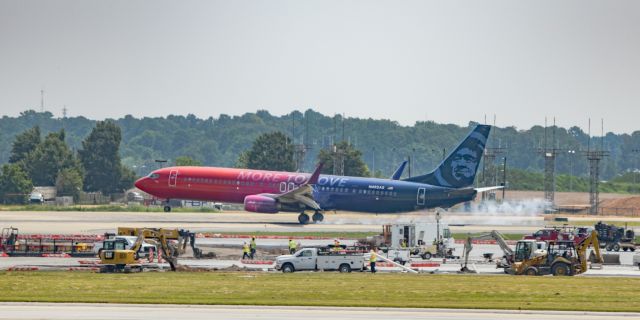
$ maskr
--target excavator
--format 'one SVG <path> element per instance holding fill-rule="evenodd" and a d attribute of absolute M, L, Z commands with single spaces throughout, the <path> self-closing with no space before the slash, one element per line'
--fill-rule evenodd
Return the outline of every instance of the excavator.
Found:
<path fill-rule="evenodd" d="M 588 266 L 586 254 L 589 247 L 593 246 L 594 258 L 594 263 L 603 264 L 603 259 L 600 253 L 600 249 L 597 232 L 594 229 L 590 234 L 577 244 L 573 241 L 569 240 L 559 241 L 550 241 L 546 255 L 531 257 L 527 257 L 526 253 L 526 249 L 516 246 L 516 250 L 515 261 L 510 269 L 510 273 L 517 275 L 541 275 L 552 274 L 555 276 L 569 276 L 581 274 L 587 271 Z"/>
<path fill-rule="evenodd" d="M 506 273 L 508 268 L 512 265 L 514 252 L 508 245 L 505 240 L 503 235 L 499 231 L 494 230 L 489 233 L 483 234 L 476 236 L 468 236 L 464 246 L 463 254 L 464 258 L 464 262 L 461 268 L 461 272 L 472 272 L 468 267 L 469 254 L 473 248 L 472 241 L 481 240 L 495 240 L 502 250 L 504 254 L 503 258 L 497 262 L 497 267 L 505 269 Z"/>
<path fill-rule="evenodd" d="M 184 252 L 189 241 L 194 252 L 194 257 L 198 258 L 202 255 L 201 250 L 195 246 L 195 234 L 184 230 L 155 228 L 121 228 L 118 228 L 118 235 L 129 236 L 137 236 L 135 243 L 127 250 L 127 240 L 116 238 L 104 240 L 102 249 L 99 254 L 101 262 L 101 267 L 100 272 L 104 273 L 121 272 L 129 273 L 143 271 L 144 267 L 139 261 L 138 253 L 140 248 L 145 241 L 150 241 L 160 248 L 164 259 L 169 263 L 172 271 L 176 271 L 177 267 L 177 257 Z M 170 243 L 171 239 L 177 241 L 177 243 Z"/>

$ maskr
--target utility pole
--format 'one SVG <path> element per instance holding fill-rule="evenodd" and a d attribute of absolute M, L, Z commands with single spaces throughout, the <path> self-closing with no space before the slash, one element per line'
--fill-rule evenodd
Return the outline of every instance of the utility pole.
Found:
<path fill-rule="evenodd" d="M 507 176 L 506 169 L 507 159 L 506 155 L 503 159 L 503 180 L 502 187 L 503 185 L 502 192 L 502 199 L 503 203 L 505 199 L 505 192 L 507 187 L 507 183 L 506 176 Z"/>

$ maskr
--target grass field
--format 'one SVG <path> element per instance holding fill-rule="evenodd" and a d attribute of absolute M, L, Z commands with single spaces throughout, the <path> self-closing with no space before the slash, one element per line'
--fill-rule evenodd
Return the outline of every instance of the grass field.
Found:
<path fill-rule="evenodd" d="M 640 311 L 640 303 L 637 292 L 640 282 L 638 278 L 551 277 L 489 276 L 383 274 L 357 273 L 346 274 L 332 273 L 297 273 L 293 274 L 240 272 L 226 273 L 167 273 L 109 274 L 54 272 L 14 273 L 0 273 L 0 301 L 45 302 L 155 303 L 166 304 L 285 305 L 322 306 L 357 306 L 459 308 L 604 311 Z"/>

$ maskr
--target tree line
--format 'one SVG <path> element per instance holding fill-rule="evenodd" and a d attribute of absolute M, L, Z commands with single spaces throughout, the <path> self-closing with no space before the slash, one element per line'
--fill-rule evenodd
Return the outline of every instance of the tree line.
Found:
<path fill-rule="evenodd" d="M 24 203 L 34 186 L 56 186 L 57 196 L 72 196 L 77 200 L 81 191 L 92 192 L 101 192 L 105 194 L 120 192 L 131 187 L 136 177 L 132 170 L 122 165 L 120 157 L 121 129 L 112 121 L 97 121 L 95 126 L 81 143 L 81 148 L 74 152 L 66 142 L 67 134 L 65 129 L 47 133 L 44 137 L 39 126 L 32 127 L 15 136 L 10 148 L 8 163 L 3 165 L 0 174 L 0 196 L 3 203 Z"/>
<path fill-rule="evenodd" d="M 122 144 L 119 153 L 125 166 L 131 168 L 140 176 L 160 167 L 154 160 L 163 159 L 172 164 L 180 162 L 179 157 L 186 157 L 201 165 L 228 167 L 238 165 L 240 156 L 250 149 L 257 138 L 264 133 L 280 132 L 288 138 L 294 150 L 293 162 L 296 170 L 310 172 L 314 167 L 320 154 L 328 154 L 333 145 L 347 144 L 358 151 L 371 176 L 389 176 L 404 159 L 411 158 L 410 170 L 413 175 L 425 173 L 433 169 L 442 159 L 476 123 L 471 121 L 467 126 L 440 124 L 430 121 L 417 121 L 414 125 L 404 126 L 394 121 L 367 119 L 324 115 L 310 109 L 303 112 L 295 111 L 283 116 L 275 116 L 263 110 L 238 116 L 223 115 L 201 119 L 193 115 L 137 118 L 129 115 L 112 121 L 121 129 Z M 611 154 L 601 162 L 601 179 L 610 180 L 640 168 L 640 130 L 629 134 L 608 133 L 602 138 L 592 138 L 577 126 L 567 128 L 535 126 L 526 130 L 512 127 L 493 128 L 488 147 L 505 149 L 497 158 L 495 165 L 499 165 L 504 157 L 508 158 L 508 175 L 512 170 L 539 174 L 543 172 L 544 158 L 541 149 L 554 147 L 559 148 L 556 159 L 556 172 L 560 175 L 588 177 L 588 162 L 582 151 L 602 147 Z M 83 139 L 90 133 L 96 122 L 83 117 L 55 118 L 51 113 L 29 110 L 16 117 L 3 116 L 0 120 L 0 163 L 7 163 L 15 135 L 37 125 L 45 135 L 65 128 L 65 140 L 72 149 L 81 150 Z M 333 173 L 333 161 L 327 161 L 325 171 Z M 299 148 L 304 148 L 305 156 L 298 160 Z"/>

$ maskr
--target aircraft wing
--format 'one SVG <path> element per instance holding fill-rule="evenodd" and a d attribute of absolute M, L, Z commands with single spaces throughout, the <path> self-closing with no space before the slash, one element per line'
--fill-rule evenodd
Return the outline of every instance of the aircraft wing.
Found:
<path fill-rule="evenodd" d="M 475 188 L 476 192 L 479 193 L 495 190 L 499 189 L 503 189 L 505 187 L 503 186 L 491 186 L 493 187 L 489 187 Z"/>
<path fill-rule="evenodd" d="M 308 181 L 299 187 L 295 189 L 282 194 L 275 195 L 272 197 L 283 203 L 301 203 L 315 210 L 322 210 L 317 202 L 313 198 L 313 185 L 317 184 L 319 176 L 323 166 L 323 163 L 320 163 L 311 176 Z"/>

